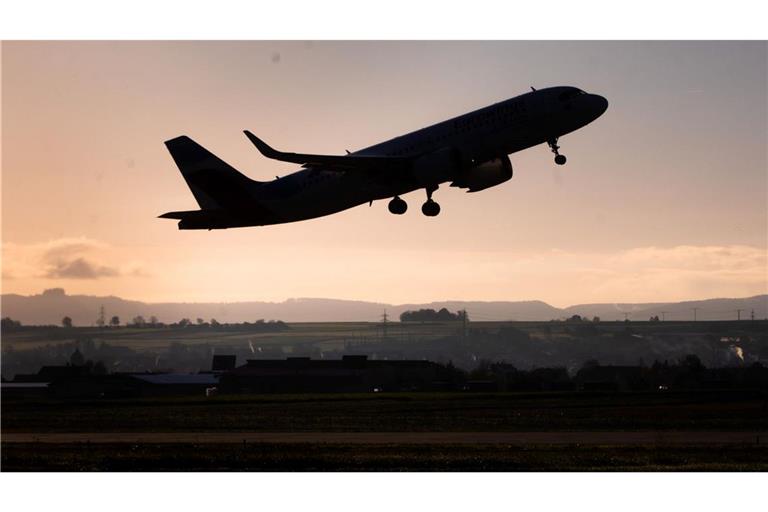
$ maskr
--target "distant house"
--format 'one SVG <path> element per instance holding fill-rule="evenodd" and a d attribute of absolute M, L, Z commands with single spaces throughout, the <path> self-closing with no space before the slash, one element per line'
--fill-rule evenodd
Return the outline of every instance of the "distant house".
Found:
<path fill-rule="evenodd" d="M 246 364 L 221 375 L 221 389 L 225 392 L 279 393 L 406 391 L 432 390 L 438 379 L 440 365 L 427 361 L 394 361 L 368 360 L 367 356 L 345 356 L 339 360 L 313 360 L 307 357 L 294 357 L 281 360 L 248 360 Z"/>
<path fill-rule="evenodd" d="M 77 366 L 67 365 L 65 366 L 42 366 L 37 374 L 17 374 L 14 378 L 14 382 L 20 383 L 25 382 L 43 382 L 48 383 L 60 378 L 72 378 L 85 376 L 89 374 L 90 369 L 84 366 Z"/>
<path fill-rule="evenodd" d="M 207 373 L 191 374 L 177 374 L 169 373 L 167 374 L 129 374 L 129 377 L 137 381 L 139 390 L 141 395 L 149 396 L 168 395 L 199 395 L 204 396 L 206 388 L 218 386 L 219 382 L 219 376 Z"/>
<path fill-rule="evenodd" d="M 206 388 L 218 385 L 218 376 L 210 374 L 133 374 L 122 373 L 98 376 L 94 375 L 84 377 L 66 378 L 57 379 L 49 385 L 52 394 L 59 397 L 102 398 L 119 398 L 144 396 L 197 395 L 204 396 Z"/>

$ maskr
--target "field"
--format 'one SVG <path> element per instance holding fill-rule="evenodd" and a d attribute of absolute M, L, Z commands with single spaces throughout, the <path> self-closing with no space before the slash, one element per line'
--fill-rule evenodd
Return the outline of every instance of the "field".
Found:
<path fill-rule="evenodd" d="M 604 364 L 624 365 L 651 364 L 656 360 L 674 362 L 694 353 L 706 367 L 730 366 L 768 358 L 768 321 L 745 321 L 711 322 L 471 322 L 465 332 L 461 322 L 388 323 L 386 329 L 379 323 L 341 323 L 243 324 L 224 326 L 195 325 L 184 327 L 109 328 L 81 327 L 76 328 L 28 327 L 3 332 L 2 376 L 8 379 L 17 374 L 36 373 L 40 366 L 64 364 L 77 347 L 87 359 L 101 362 L 111 371 L 131 372 L 167 370 L 189 372 L 210 369 L 212 354 L 231 354 L 237 356 L 239 364 L 250 358 L 280 359 L 293 356 L 337 359 L 346 354 L 364 354 L 381 359 L 425 359 L 445 364 L 449 362 L 466 370 L 474 369 L 481 361 L 503 361 L 521 369 L 563 367 L 574 373 L 588 360 L 597 360 Z"/>
<path fill-rule="evenodd" d="M 475 432 L 606 430 L 708 430 L 718 431 L 768 430 L 768 415 L 765 395 L 758 393 L 721 391 L 688 393 L 624 393 L 602 394 L 576 393 L 497 393 L 481 394 L 459 393 L 427 393 L 280 395 L 159 398 L 108 400 L 4 400 L 2 406 L 2 433 L 19 432 L 416 432 Z"/>
<path fill-rule="evenodd" d="M 350 345 L 357 346 L 388 341 L 394 343 L 428 341 L 447 336 L 458 335 L 462 332 L 461 322 L 414 322 L 410 323 L 388 322 L 385 334 L 381 323 L 361 322 L 328 322 L 324 323 L 292 323 L 283 331 L 258 330 L 251 326 L 220 328 L 205 326 L 139 328 L 125 327 L 113 328 L 77 327 L 69 329 L 54 327 L 34 327 L 12 332 L 3 332 L 3 350 L 27 350 L 53 344 L 68 343 L 84 338 L 126 347 L 136 350 L 164 350 L 176 343 L 190 345 L 211 344 L 224 347 L 246 347 L 249 342 L 268 348 L 278 347 L 287 353 L 312 348 L 323 350 L 338 350 Z M 716 334 L 732 335 L 765 333 L 768 321 L 720 321 L 712 322 L 669 321 L 665 322 L 631 322 L 630 327 L 635 334 L 693 335 Z M 528 332 L 532 337 L 542 339 L 553 335 L 574 336 L 573 329 L 592 324 L 586 321 L 583 325 L 564 322 L 470 322 L 469 332 L 491 332 L 510 327 Z M 626 331 L 628 324 L 621 322 L 602 322 L 596 325 L 602 335 L 610 335 Z"/>
<path fill-rule="evenodd" d="M 331 470 L 435 470 L 439 471 L 514 470 L 556 471 L 590 470 L 768 470 L 768 417 L 764 394 L 721 391 L 707 393 L 587 394 L 583 393 L 475 394 L 462 393 L 232 396 L 98 401 L 7 401 L 2 403 L 2 468 L 15 471 L 40 470 Z"/>
<path fill-rule="evenodd" d="M 749 445 L 670 446 L 662 447 L 647 446 L 521 445 L 494 444 L 490 445 L 450 444 L 437 445 L 297 443 L 293 444 L 256 443 L 243 445 L 233 444 L 197 443 L 160 444 L 156 443 L 73 444 L 3 443 L 2 464 L 4 471 L 764 471 L 768 470 L 768 447 Z"/>

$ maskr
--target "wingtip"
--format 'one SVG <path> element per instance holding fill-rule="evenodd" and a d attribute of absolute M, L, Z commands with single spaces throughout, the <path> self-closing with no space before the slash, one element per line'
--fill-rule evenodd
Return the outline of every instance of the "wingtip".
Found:
<path fill-rule="evenodd" d="M 277 152 L 267 144 L 252 133 L 248 129 L 243 131 L 246 136 L 257 148 L 264 156 L 269 156 Z"/>
<path fill-rule="evenodd" d="M 163 141 L 166 146 L 172 145 L 178 143 L 185 142 L 191 140 L 187 135 L 182 134 L 173 138 Z"/>

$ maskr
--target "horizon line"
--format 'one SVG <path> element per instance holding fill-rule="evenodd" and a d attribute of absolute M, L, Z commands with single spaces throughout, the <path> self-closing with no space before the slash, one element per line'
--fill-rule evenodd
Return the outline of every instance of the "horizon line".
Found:
<path fill-rule="evenodd" d="M 117 295 L 68 294 L 64 288 L 56 287 L 45 289 L 41 293 L 25 295 L 20 293 L 1 293 L 0 298 L 10 294 L 28 298 L 44 296 L 48 292 L 61 290 L 61 295 L 67 297 L 87 297 L 108 299 L 113 298 L 125 301 L 141 302 L 147 304 L 226 304 L 255 302 L 256 303 L 283 304 L 291 301 L 312 300 L 324 300 L 378 304 L 384 306 L 399 307 L 413 305 L 426 305 L 438 303 L 456 302 L 461 303 L 541 303 L 556 309 L 562 310 L 577 306 L 602 304 L 609 305 L 643 305 L 666 304 L 678 304 L 690 302 L 700 302 L 716 300 L 744 300 L 768 297 L 768 292 L 754 295 L 738 297 L 715 297 L 690 299 L 643 302 L 619 301 L 593 302 L 583 302 L 571 304 L 563 307 L 553 305 L 546 301 L 539 299 L 499 299 L 495 300 L 481 299 L 444 299 L 425 301 L 415 301 L 395 303 L 372 300 L 326 297 L 291 297 L 280 300 L 249 299 L 231 300 L 191 301 L 178 300 L 174 301 L 152 301 L 122 297 Z"/>

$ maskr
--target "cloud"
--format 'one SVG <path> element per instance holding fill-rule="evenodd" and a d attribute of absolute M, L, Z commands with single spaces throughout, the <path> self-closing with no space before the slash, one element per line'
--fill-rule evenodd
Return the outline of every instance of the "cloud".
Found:
<path fill-rule="evenodd" d="M 554 301 L 562 305 L 577 302 L 649 302 L 721 297 L 736 297 L 761 294 L 768 292 L 768 254 L 764 248 L 740 245 L 718 246 L 694 246 L 683 245 L 670 247 L 643 247 L 608 253 L 553 252 L 549 254 L 541 254 L 518 267 L 514 278 L 535 280 L 545 296 L 557 297 Z"/>
<path fill-rule="evenodd" d="M 57 279 L 97 279 L 103 277 L 111 277 L 118 276 L 119 272 L 115 269 L 111 267 L 100 265 L 90 262 L 84 258 L 79 257 L 69 261 L 60 260 L 53 264 L 45 273 L 45 277 Z"/>
<path fill-rule="evenodd" d="M 36 244 L 20 244 L 8 243 L 3 245 L 3 265 L 13 270 L 3 272 L 3 279 L 8 280 L 12 278 L 19 279 L 62 279 L 95 280 L 123 276 L 144 277 L 148 275 L 139 262 L 118 262 L 124 252 L 117 250 L 108 244 L 84 237 L 79 238 L 63 238 Z"/>

